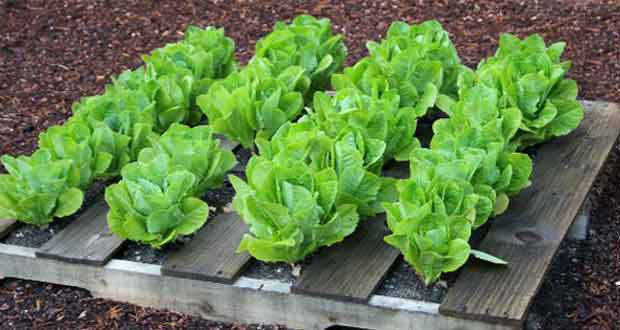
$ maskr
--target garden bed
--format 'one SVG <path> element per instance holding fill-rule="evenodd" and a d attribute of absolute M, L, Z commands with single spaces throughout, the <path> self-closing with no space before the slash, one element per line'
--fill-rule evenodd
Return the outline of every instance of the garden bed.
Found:
<path fill-rule="evenodd" d="M 391 20 L 402 19 L 413 22 L 438 17 L 453 34 L 463 58 L 471 66 L 490 53 L 495 43 L 488 36 L 499 29 L 524 34 L 541 31 L 547 38 L 568 41 L 568 56 L 574 60 L 573 77 L 579 81 L 582 98 L 618 100 L 617 49 L 618 6 L 611 3 L 596 1 L 584 3 L 547 1 L 523 4 L 486 2 L 471 3 L 463 2 L 411 4 L 395 2 L 327 4 L 323 1 L 292 5 L 286 2 L 270 2 L 258 9 L 253 3 L 229 2 L 182 3 L 155 2 L 145 6 L 139 2 L 97 4 L 93 2 L 69 2 L 10 1 L 13 5 L 0 9 L 6 16 L 2 30 L 10 32 L 2 36 L 0 56 L 4 77 L 0 99 L 3 106 L 1 152 L 26 153 L 32 150 L 38 131 L 65 119 L 70 103 L 83 95 L 99 93 L 108 75 L 118 73 L 123 68 L 137 66 L 137 54 L 181 37 L 175 31 L 183 30 L 189 22 L 201 25 L 213 24 L 227 26 L 238 43 L 241 56 L 248 59 L 252 42 L 271 27 L 273 20 L 290 17 L 302 10 L 333 18 L 337 29 L 346 33 L 351 53 L 350 64 L 364 54 L 364 41 L 381 35 Z M 548 276 L 535 308 L 537 316 L 532 329 L 567 328 L 613 329 L 618 315 L 617 291 L 612 280 L 618 275 L 618 207 L 613 196 L 617 195 L 618 163 L 617 148 L 595 190 L 594 226 L 586 243 L 568 242 L 555 262 L 553 273 Z M 186 328 L 207 328 L 206 321 L 161 311 L 145 310 L 138 307 L 84 298 L 79 304 L 60 305 L 55 299 L 57 290 L 70 299 L 88 296 L 80 290 L 22 281 L 4 281 L 5 288 L 0 299 L 9 307 L 2 307 L 1 323 L 21 329 L 31 328 L 33 324 L 53 324 L 58 327 L 77 328 L 77 324 L 101 328 L 99 315 L 112 328 L 162 327 L 159 322 L 175 322 Z M 105 313 L 107 309 L 122 310 L 122 325 Z M 41 311 L 33 309 L 34 297 L 50 300 Z M 346 14 L 344 10 L 354 6 L 355 13 Z M 90 311 L 85 318 L 81 314 L 82 308 Z M 56 319 L 57 310 L 65 319 Z M 228 16 L 232 12 L 241 13 L 235 17 Z M 98 314 L 96 323 L 91 310 Z M 491 20 L 495 24 L 479 24 Z M 364 15 L 369 10 L 376 15 Z M 600 254 L 603 249 L 611 253 Z"/>
<path fill-rule="evenodd" d="M 42 230 L 40 234 L 52 236 L 40 249 L 15 245 L 15 233 L 0 245 L 0 273 L 6 276 L 81 287 L 91 291 L 95 297 L 108 298 L 198 315 L 217 320 L 251 323 L 273 322 L 296 328 L 320 329 L 333 325 L 343 325 L 363 328 L 384 329 L 386 325 L 399 328 L 422 329 L 439 327 L 449 329 L 519 329 L 525 320 L 529 306 L 539 287 L 543 277 L 605 160 L 620 131 L 620 111 L 615 104 L 586 102 L 586 118 L 580 128 L 568 136 L 543 145 L 544 151 L 535 161 L 533 185 L 515 198 L 511 210 L 495 220 L 480 244 L 481 249 L 506 259 L 510 264 L 506 267 L 491 266 L 478 262 L 470 262 L 453 280 L 425 289 L 401 259 L 386 262 L 373 255 L 358 254 L 359 263 L 342 253 L 351 249 L 324 248 L 301 266 L 301 277 L 291 276 L 291 269 L 281 264 L 267 266 L 242 255 L 233 255 L 224 242 L 238 242 L 236 226 L 245 227 L 232 213 L 222 212 L 209 222 L 211 229 L 200 232 L 185 245 L 176 247 L 161 265 L 115 259 L 122 243 L 92 224 L 106 213 L 106 208 L 99 210 L 96 203 L 66 226 L 64 232 L 80 231 L 84 235 L 71 235 L 56 231 Z M 362 247 L 373 243 L 371 235 L 353 236 L 342 243 Z M 364 226 L 384 225 L 377 221 L 368 220 Z M 368 263 L 374 269 L 372 275 L 363 269 Z M 384 244 L 386 256 L 395 255 L 388 251 L 393 249 Z M 181 263 L 189 257 L 193 257 L 190 264 Z M 362 267 L 356 272 L 350 267 Z M 90 249 L 96 250 L 95 255 L 89 253 Z M 205 249 L 196 248 L 205 243 Z"/>

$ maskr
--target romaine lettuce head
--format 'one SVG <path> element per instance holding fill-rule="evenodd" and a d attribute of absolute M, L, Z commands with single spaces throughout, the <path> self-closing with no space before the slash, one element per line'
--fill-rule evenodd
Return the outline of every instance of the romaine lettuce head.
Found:
<path fill-rule="evenodd" d="M 271 33 L 256 43 L 255 58 L 266 58 L 274 65 L 273 75 L 278 75 L 293 66 L 299 66 L 304 69 L 304 75 L 312 81 L 306 89 L 301 91 L 306 98 L 310 98 L 315 91 L 327 89 L 332 74 L 341 70 L 347 51 L 341 35 L 333 35 L 329 19 L 317 19 L 308 15 L 299 15 L 289 24 L 278 22 Z"/>
<path fill-rule="evenodd" d="M 155 147 L 161 152 L 166 153 L 172 163 L 189 171 L 195 176 L 196 181 L 190 193 L 195 196 L 201 196 L 211 189 L 219 188 L 222 184 L 226 173 L 235 166 L 237 162 L 235 156 L 231 151 L 220 148 L 220 141 L 213 137 L 211 126 L 198 126 L 191 128 L 187 126 L 178 124 L 173 124 L 161 137 L 158 141 Z"/>
<path fill-rule="evenodd" d="M 323 246 L 328 246 L 341 241 L 355 230 L 359 220 L 359 216 L 354 205 L 349 204 L 337 205 L 339 186 L 337 174 L 333 168 L 318 170 L 312 168 L 303 161 L 293 159 L 275 162 L 263 156 L 256 156 L 251 158 L 246 169 L 247 183 L 234 176 L 229 177 L 236 192 L 233 202 L 233 207 L 250 227 L 250 234 L 246 234 L 239 245 L 238 252 L 247 251 L 254 257 L 260 260 L 272 262 L 278 261 L 293 262 L 299 261 Z"/>
<path fill-rule="evenodd" d="M 201 228 L 208 216 L 208 205 L 199 199 L 209 189 L 218 188 L 222 183 L 225 173 L 235 165 L 236 161 L 232 152 L 219 148 L 219 141 L 213 138 L 211 128 L 207 126 L 190 127 L 174 123 L 160 138 L 153 147 L 142 149 L 137 160 L 124 166 L 121 172 L 122 180 L 106 189 L 105 197 L 110 207 L 108 222 L 111 230 L 121 238 L 145 243 L 158 248 L 174 240 L 181 235 L 189 235 Z"/>
<path fill-rule="evenodd" d="M 424 89 L 426 84 L 433 83 L 439 93 L 454 96 L 457 92 L 456 84 L 458 75 L 462 68 L 457 52 L 448 34 L 438 21 L 430 20 L 417 25 L 409 25 L 403 22 L 393 22 L 388 30 L 386 38 L 380 43 L 368 42 L 367 47 L 372 58 L 391 76 L 394 87 L 399 83 L 414 84 L 418 92 Z M 407 91 L 411 88 L 403 86 Z M 409 102 L 405 98 L 404 102 Z"/>
<path fill-rule="evenodd" d="M 121 181 L 106 188 L 105 198 L 110 208 L 107 218 L 110 230 L 121 238 L 148 244 L 155 248 L 159 248 L 175 239 L 179 236 L 193 233 L 203 226 L 208 217 L 209 210 L 207 204 L 191 194 L 192 189 L 196 184 L 196 176 L 189 171 L 173 163 L 165 153 L 158 152 L 152 148 L 147 148 L 141 152 L 138 161 L 129 164 L 123 168 Z"/>
<path fill-rule="evenodd" d="M 473 77 L 464 78 L 470 83 L 464 83 L 461 88 L 466 90 L 471 87 L 471 83 L 480 83 L 498 90 L 500 108 L 518 108 L 522 113 L 522 120 L 513 142 L 522 148 L 543 142 L 554 137 L 565 135 L 577 128 L 584 115 L 583 108 L 580 103 L 576 101 L 577 93 L 577 86 L 576 82 L 565 77 L 571 65 L 570 61 L 561 61 L 560 58 L 566 43 L 559 42 L 547 47 L 542 37 L 536 34 L 521 40 L 515 36 L 508 34 L 502 34 L 496 55 L 480 63 Z"/>
<path fill-rule="evenodd" d="M 30 156 L 21 156 L 16 158 L 6 155 L 2 156 L 1 160 L 8 173 L 0 175 L 0 219 L 16 219 L 29 224 L 40 226 L 48 225 L 56 217 L 63 217 L 75 213 L 82 205 L 84 194 L 77 186 L 80 178 L 75 178 L 73 174 L 74 168 L 71 160 L 65 159 L 60 160 L 54 159 L 50 150 L 41 148 Z"/>
<path fill-rule="evenodd" d="M 413 206 L 404 201 L 397 203 L 388 203 L 384 205 L 387 213 L 388 225 L 392 233 L 384 238 L 386 242 L 401 251 L 406 261 L 411 264 L 418 275 L 427 285 L 437 281 L 443 272 L 452 272 L 463 266 L 469 257 L 471 249 L 468 243 L 471 233 L 471 222 L 463 216 L 447 215 L 433 212 L 429 203 L 421 206 Z"/>
<path fill-rule="evenodd" d="M 312 120 L 332 137 L 341 136 L 352 130 L 362 134 L 365 147 L 365 154 L 373 155 L 365 158 L 371 159 L 372 163 L 367 162 L 365 166 L 380 169 L 384 162 L 395 158 L 401 160 L 407 159 L 410 152 L 417 144 L 417 140 L 413 138 L 416 128 L 416 112 L 411 108 L 399 106 L 399 97 L 395 90 L 388 91 L 379 97 L 367 95 L 355 88 L 344 88 L 337 91 L 334 97 L 329 97 L 326 93 L 319 92 L 315 93 L 313 107 L 309 109 L 307 117 Z"/>
<path fill-rule="evenodd" d="M 313 169 L 319 171 L 330 168 L 336 171 L 339 187 L 338 204 L 354 204 L 357 208 L 359 213 L 364 216 L 371 216 L 384 211 L 380 203 L 396 199 L 395 181 L 389 178 L 381 177 L 369 169 L 381 158 L 384 146 L 380 145 L 375 147 L 365 144 L 362 134 L 352 128 L 336 137 L 332 137 L 318 127 L 315 122 L 306 120 L 293 124 L 285 124 L 274 136 L 270 141 L 263 139 L 257 139 L 260 155 L 270 159 L 277 163 L 287 162 L 289 160 L 302 161 Z"/>
<path fill-rule="evenodd" d="M 269 138 L 285 123 L 297 117 L 303 108 L 303 96 L 296 89 L 303 79 L 303 68 L 296 66 L 290 67 L 278 75 L 273 75 L 273 66 L 267 59 L 255 59 L 246 67 L 237 74 L 233 74 L 222 80 L 214 83 L 207 94 L 198 97 L 197 102 L 201 110 L 207 115 L 210 124 L 216 132 L 223 134 L 232 140 L 237 141 L 247 148 L 252 146 L 257 135 Z"/>

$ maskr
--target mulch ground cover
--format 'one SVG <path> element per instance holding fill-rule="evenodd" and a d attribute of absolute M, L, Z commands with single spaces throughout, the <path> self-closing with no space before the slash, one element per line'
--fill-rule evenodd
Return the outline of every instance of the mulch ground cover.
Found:
<path fill-rule="evenodd" d="M 602 1 L 358 1 L 354 0 L 340 1 L 164 1 L 0 0 L 0 154 L 28 154 L 34 150 L 38 134 L 50 125 L 62 123 L 70 114 L 71 104 L 82 96 L 100 93 L 112 75 L 140 65 L 140 55 L 182 37 L 182 33 L 188 24 L 222 26 L 237 44 L 238 59 L 245 61 L 251 57 L 255 41 L 269 31 L 276 20 L 286 20 L 303 13 L 331 18 L 335 29 L 344 34 L 349 51 L 348 64 L 353 63 L 366 54 L 365 41 L 381 38 L 392 20 L 402 20 L 412 23 L 437 18 L 449 31 L 463 61 L 471 66 L 494 52 L 500 32 L 511 32 L 522 36 L 539 32 L 549 41 L 566 40 L 568 44 L 565 56 L 574 60 L 570 76 L 579 82 L 581 99 L 620 101 L 620 4 Z M 586 242 L 565 242 L 536 300 L 528 329 L 620 329 L 620 202 L 620 148 L 616 146 L 593 191 L 593 222 Z M 40 283 L 9 279 L 0 282 L 0 329 L 278 329 L 278 326 L 251 326 L 222 324 L 178 314 L 96 299 L 83 290 Z"/>

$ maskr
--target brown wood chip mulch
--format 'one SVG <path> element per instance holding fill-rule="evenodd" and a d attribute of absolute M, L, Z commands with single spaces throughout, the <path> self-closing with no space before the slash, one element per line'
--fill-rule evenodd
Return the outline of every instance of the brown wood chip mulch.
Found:
<path fill-rule="evenodd" d="M 269 31 L 276 20 L 289 19 L 298 14 L 305 13 L 331 18 L 336 30 L 345 34 L 351 64 L 366 54 L 364 46 L 367 40 L 381 38 L 392 20 L 404 20 L 412 23 L 434 18 L 442 22 L 452 37 L 464 62 L 471 66 L 493 53 L 500 32 L 511 32 L 522 36 L 539 32 L 549 41 L 564 40 L 568 42 L 566 57 L 574 60 L 571 75 L 580 84 L 580 98 L 620 102 L 620 5 L 615 1 L 338 1 L 220 1 L 108 0 L 104 1 L 64 0 L 0 0 L 0 153 L 27 154 L 35 148 L 37 135 L 48 126 L 61 123 L 70 115 L 70 105 L 82 96 L 100 93 L 113 74 L 140 65 L 139 55 L 178 39 L 188 24 L 223 26 L 236 41 L 239 59 L 246 60 L 251 56 L 255 41 Z M 620 329 L 620 202 L 620 149 L 616 147 L 595 187 L 593 222 L 588 241 L 581 243 L 565 242 L 534 306 L 528 329 Z M 0 282 L 0 329 L 279 329 L 275 326 L 228 325 L 168 312 L 149 309 L 92 298 L 83 290 L 25 281 L 8 279 Z"/>

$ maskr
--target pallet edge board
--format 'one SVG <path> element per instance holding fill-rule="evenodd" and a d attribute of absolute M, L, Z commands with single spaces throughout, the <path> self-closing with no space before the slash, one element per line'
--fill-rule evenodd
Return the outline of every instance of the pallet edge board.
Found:
<path fill-rule="evenodd" d="M 373 295 L 368 304 L 350 303 L 290 293 L 290 283 L 273 280 L 263 280 L 241 277 L 232 285 L 211 282 L 161 276 L 160 266 L 122 260 L 113 259 L 102 267 L 80 264 L 63 263 L 52 259 L 35 258 L 36 249 L 11 245 L 0 244 L 0 273 L 7 277 L 25 279 L 79 287 L 91 291 L 94 297 L 109 299 L 174 311 L 227 322 L 282 324 L 290 327 L 317 330 L 336 325 L 373 329 L 399 329 L 422 330 L 432 329 L 459 330 L 514 330 L 518 328 L 444 316 L 437 313 L 438 304 L 398 298 Z"/>
<path fill-rule="evenodd" d="M 62 261 L 88 264 L 101 266 L 108 262 L 118 250 L 122 248 L 124 241 L 110 232 L 105 218 L 108 211 L 108 207 L 105 201 L 102 199 L 92 205 L 75 219 L 65 228 L 55 235 L 48 241 L 36 252 L 36 256 L 40 258 L 48 258 Z"/>
<path fill-rule="evenodd" d="M 210 281 L 230 284 L 236 280 L 252 259 L 247 253 L 237 254 L 236 249 L 239 242 L 248 229 L 247 225 L 243 222 L 235 212 L 224 212 L 208 220 L 205 226 L 184 246 L 180 249 L 171 253 L 162 267 L 162 275 Z"/>
<path fill-rule="evenodd" d="M 580 128 L 566 137 L 556 139 L 541 147 L 532 178 L 533 186 L 518 194 L 506 213 L 495 220 L 478 248 L 510 262 L 505 269 L 473 260 L 466 265 L 454 284 L 448 291 L 438 311 L 443 315 L 488 322 L 500 322 L 504 324 L 519 325 L 523 324 L 532 301 L 538 291 L 561 242 L 565 238 L 569 228 L 573 223 L 597 176 L 604 164 L 620 133 L 620 110 L 617 104 L 602 102 L 583 102 L 586 108 L 586 115 Z M 557 166 L 558 158 L 561 162 L 562 170 L 561 175 L 548 175 L 550 166 Z M 576 186 L 580 189 L 567 190 L 564 185 Z M 545 164 L 544 157 L 549 158 Z"/>

